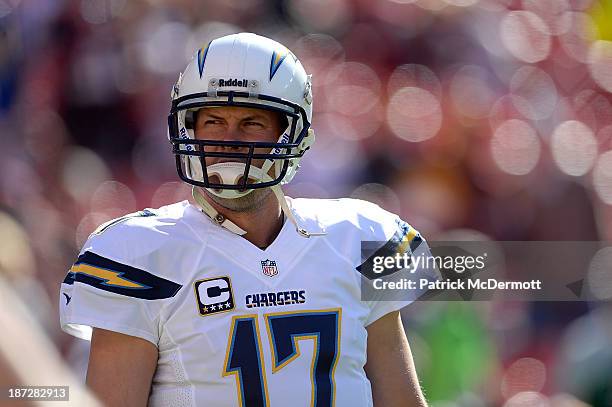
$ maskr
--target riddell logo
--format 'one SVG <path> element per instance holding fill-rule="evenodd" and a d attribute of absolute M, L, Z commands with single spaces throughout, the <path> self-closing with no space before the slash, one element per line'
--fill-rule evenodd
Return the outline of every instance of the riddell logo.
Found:
<path fill-rule="evenodd" d="M 219 79 L 219 87 L 231 87 L 229 86 L 238 87 L 247 87 L 248 85 L 248 80 L 246 79 L 239 80 L 237 79 L 229 79 L 225 80 L 223 79 Z"/>

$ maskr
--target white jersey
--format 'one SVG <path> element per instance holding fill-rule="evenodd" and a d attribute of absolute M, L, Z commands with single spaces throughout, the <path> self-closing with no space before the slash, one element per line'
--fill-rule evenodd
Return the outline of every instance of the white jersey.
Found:
<path fill-rule="evenodd" d="M 396 216 L 371 203 L 350 199 L 330 200 L 288 199 L 295 214 L 307 230 L 326 229 L 326 236 L 305 238 L 299 235 L 291 222 L 286 221 L 275 241 L 265 251 L 217 225 L 197 208 L 186 201 L 156 209 L 148 209 L 110 222 L 91 235 L 62 285 L 60 299 L 61 327 L 68 333 L 89 340 L 92 326 L 146 339 L 159 349 L 159 357 L 149 401 L 151 406 L 339 406 L 372 406 L 371 385 L 364 371 L 366 360 L 367 326 L 386 314 L 405 306 L 409 301 L 361 301 L 361 241 L 408 241 L 413 251 L 428 251 L 427 246 L 418 233 Z"/>

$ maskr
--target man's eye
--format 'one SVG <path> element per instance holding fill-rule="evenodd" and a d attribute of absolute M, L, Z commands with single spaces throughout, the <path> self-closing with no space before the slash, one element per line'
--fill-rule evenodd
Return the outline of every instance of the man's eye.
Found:
<path fill-rule="evenodd" d="M 258 122 L 249 121 L 245 123 L 246 125 L 251 126 L 257 126 L 261 127 L 263 126 L 262 124 Z"/>
<path fill-rule="evenodd" d="M 219 120 L 214 119 L 210 119 L 205 121 L 205 124 L 221 124 L 221 121 Z"/>

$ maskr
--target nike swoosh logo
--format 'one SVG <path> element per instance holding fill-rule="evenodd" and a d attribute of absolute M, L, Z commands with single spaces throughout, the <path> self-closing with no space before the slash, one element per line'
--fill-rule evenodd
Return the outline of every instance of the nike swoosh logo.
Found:
<path fill-rule="evenodd" d="M 71 297 L 69 296 L 65 293 L 62 294 L 66 297 L 66 305 L 68 305 L 71 300 Z"/>

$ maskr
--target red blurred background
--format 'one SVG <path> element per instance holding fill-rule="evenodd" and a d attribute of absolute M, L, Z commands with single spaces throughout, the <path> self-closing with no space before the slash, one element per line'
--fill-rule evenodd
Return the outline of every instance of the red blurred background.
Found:
<path fill-rule="evenodd" d="M 215 37 L 244 30 L 266 35 L 290 47 L 313 76 L 315 144 L 287 192 L 290 196 L 323 197 L 351 196 L 370 200 L 400 214 L 428 239 L 555 240 L 611 240 L 612 227 L 612 0 L 249 0 L 0 0 L 0 271 L 30 307 L 75 373 L 85 374 L 88 342 L 75 340 L 59 331 L 57 309 L 59 285 L 86 238 L 100 223 L 144 207 L 156 207 L 189 197 L 189 188 L 177 180 L 166 129 L 170 89 L 195 50 Z M 418 303 L 404 310 L 404 320 L 426 394 L 433 406 L 612 406 L 612 294 L 601 302 L 535 303 Z"/>

